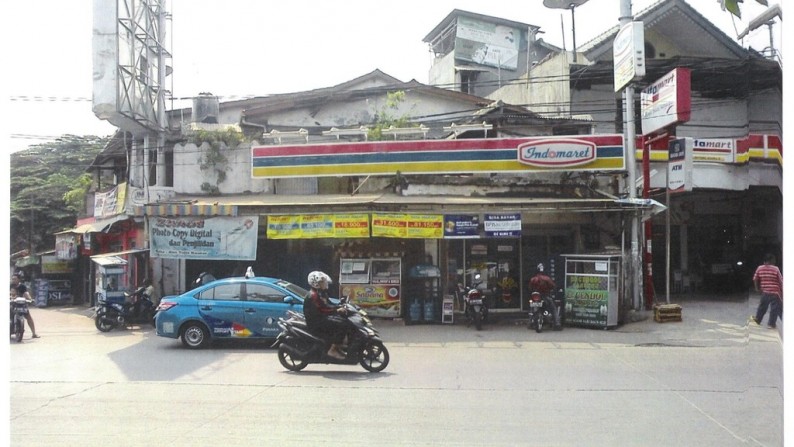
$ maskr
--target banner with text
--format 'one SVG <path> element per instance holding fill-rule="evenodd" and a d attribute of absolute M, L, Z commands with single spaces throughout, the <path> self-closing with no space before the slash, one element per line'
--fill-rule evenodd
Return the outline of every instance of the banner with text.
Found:
<path fill-rule="evenodd" d="M 513 213 L 511 214 L 485 214 L 484 227 L 486 237 L 521 237 L 521 213 Z"/>
<path fill-rule="evenodd" d="M 267 224 L 267 238 L 272 239 L 303 239 L 326 238 L 368 238 L 370 233 L 369 218 L 368 214 L 308 214 L 302 215 L 269 216 Z"/>
<path fill-rule="evenodd" d="M 443 238 L 443 233 L 444 215 L 396 214 L 372 214 L 372 237 L 379 237 L 402 238 L 414 238 L 437 239 Z"/>
<path fill-rule="evenodd" d="M 479 215 L 444 215 L 444 238 L 479 238 Z"/>
<path fill-rule="evenodd" d="M 242 216 L 240 217 L 213 217 L 209 218 L 191 217 L 154 217 L 149 219 L 149 230 L 150 252 L 152 257 L 186 259 L 235 260 L 256 260 L 258 216 Z"/>

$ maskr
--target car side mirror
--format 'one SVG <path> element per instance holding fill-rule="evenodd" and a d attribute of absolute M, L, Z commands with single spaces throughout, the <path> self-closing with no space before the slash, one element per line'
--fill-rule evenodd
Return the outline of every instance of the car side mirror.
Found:
<path fill-rule="evenodd" d="M 290 304 L 290 305 L 295 303 L 295 299 L 293 297 L 289 296 L 285 296 L 282 301 L 286 304 Z"/>

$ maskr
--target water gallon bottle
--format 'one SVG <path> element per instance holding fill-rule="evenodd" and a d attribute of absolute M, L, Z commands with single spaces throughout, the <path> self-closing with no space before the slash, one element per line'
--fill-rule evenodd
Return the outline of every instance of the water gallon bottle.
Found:
<path fill-rule="evenodd" d="M 414 300 L 414 302 L 410 305 L 409 312 L 410 320 L 413 322 L 419 321 L 421 317 L 421 308 L 418 300 Z"/>
<path fill-rule="evenodd" d="M 426 322 L 430 322 L 434 320 L 434 309 L 433 302 L 431 301 L 427 301 L 424 305 L 424 319 Z"/>

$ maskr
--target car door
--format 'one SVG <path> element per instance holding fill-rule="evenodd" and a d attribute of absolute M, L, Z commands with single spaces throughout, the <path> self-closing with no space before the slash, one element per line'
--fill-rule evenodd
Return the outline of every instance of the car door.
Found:
<path fill-rule="evenodd" d="M 294 304 L 285 303 L 285 298 L 293 296 L 287 292 L 268 284 L 259 282 L 247 282 L 246 284 L 244 309 L 246 326 L 253 332 L 255 336 L 270 338 L 275 338 L 280 331 L 277 324 L 279 317 L 286 317 L 286 312 L 290 309 L 300 310 L 295 308 Z M 300 301 L 295 300 L 296 304 Z"/>
<path fill-rule="evenodd" d="M 202 291 L 197 295 L 199 313 L 208 326 L 213 338 L 245 337 L 250 335 L 245 326 L 245 314 L 243 308 L 244 303 L 242 299 L 242 283 L 222 283 Z"/>

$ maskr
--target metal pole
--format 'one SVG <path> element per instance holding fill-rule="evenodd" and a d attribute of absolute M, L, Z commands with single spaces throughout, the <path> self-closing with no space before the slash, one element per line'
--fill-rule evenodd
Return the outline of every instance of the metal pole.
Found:
<path fill-rule="evenodd" d="M 571 5 L 572 24 L 573 58 L 573 62 L 576 63 L 577 61 L 577 48 L 576 44 L 575 25 L 575 6 Z"/>
<path fill-rule="evenodd" d="M 671 198 L 669 186 L 669 168 L 666 172 L 666 200 L 667 212 L 665 213 L 666 217 L 666 282 L 666 303 L 670 305 L 670 282 L 671 272 L 670 268 L 671 244 L 671 231 L 670 212 L 672 209 L 670 202 Z"/>
<path fill-rule="evenodd" d="M 636 135 L 634 117 L 634 87 L 630 85 L 624 89 L 625 117 L 625 124 L 624 137 L 626 149 L 626 157 L 628 173 L 628 179 L 629 197 L 633 199 L 637 197 L 636 190 L 636 154 L 635 141 Z M 642 310 L 642 297 L 641 284 L 642 272 L 640 258 L 639 217 L 635 214 L 631 220 L 631 257 L 630 264 L 632 283 L 632 296 L 635 310 Z M 621 26 L 631 22 L 633 17 L 631 6 L 631 0 L 621 0 L 619 22 Z"/>

